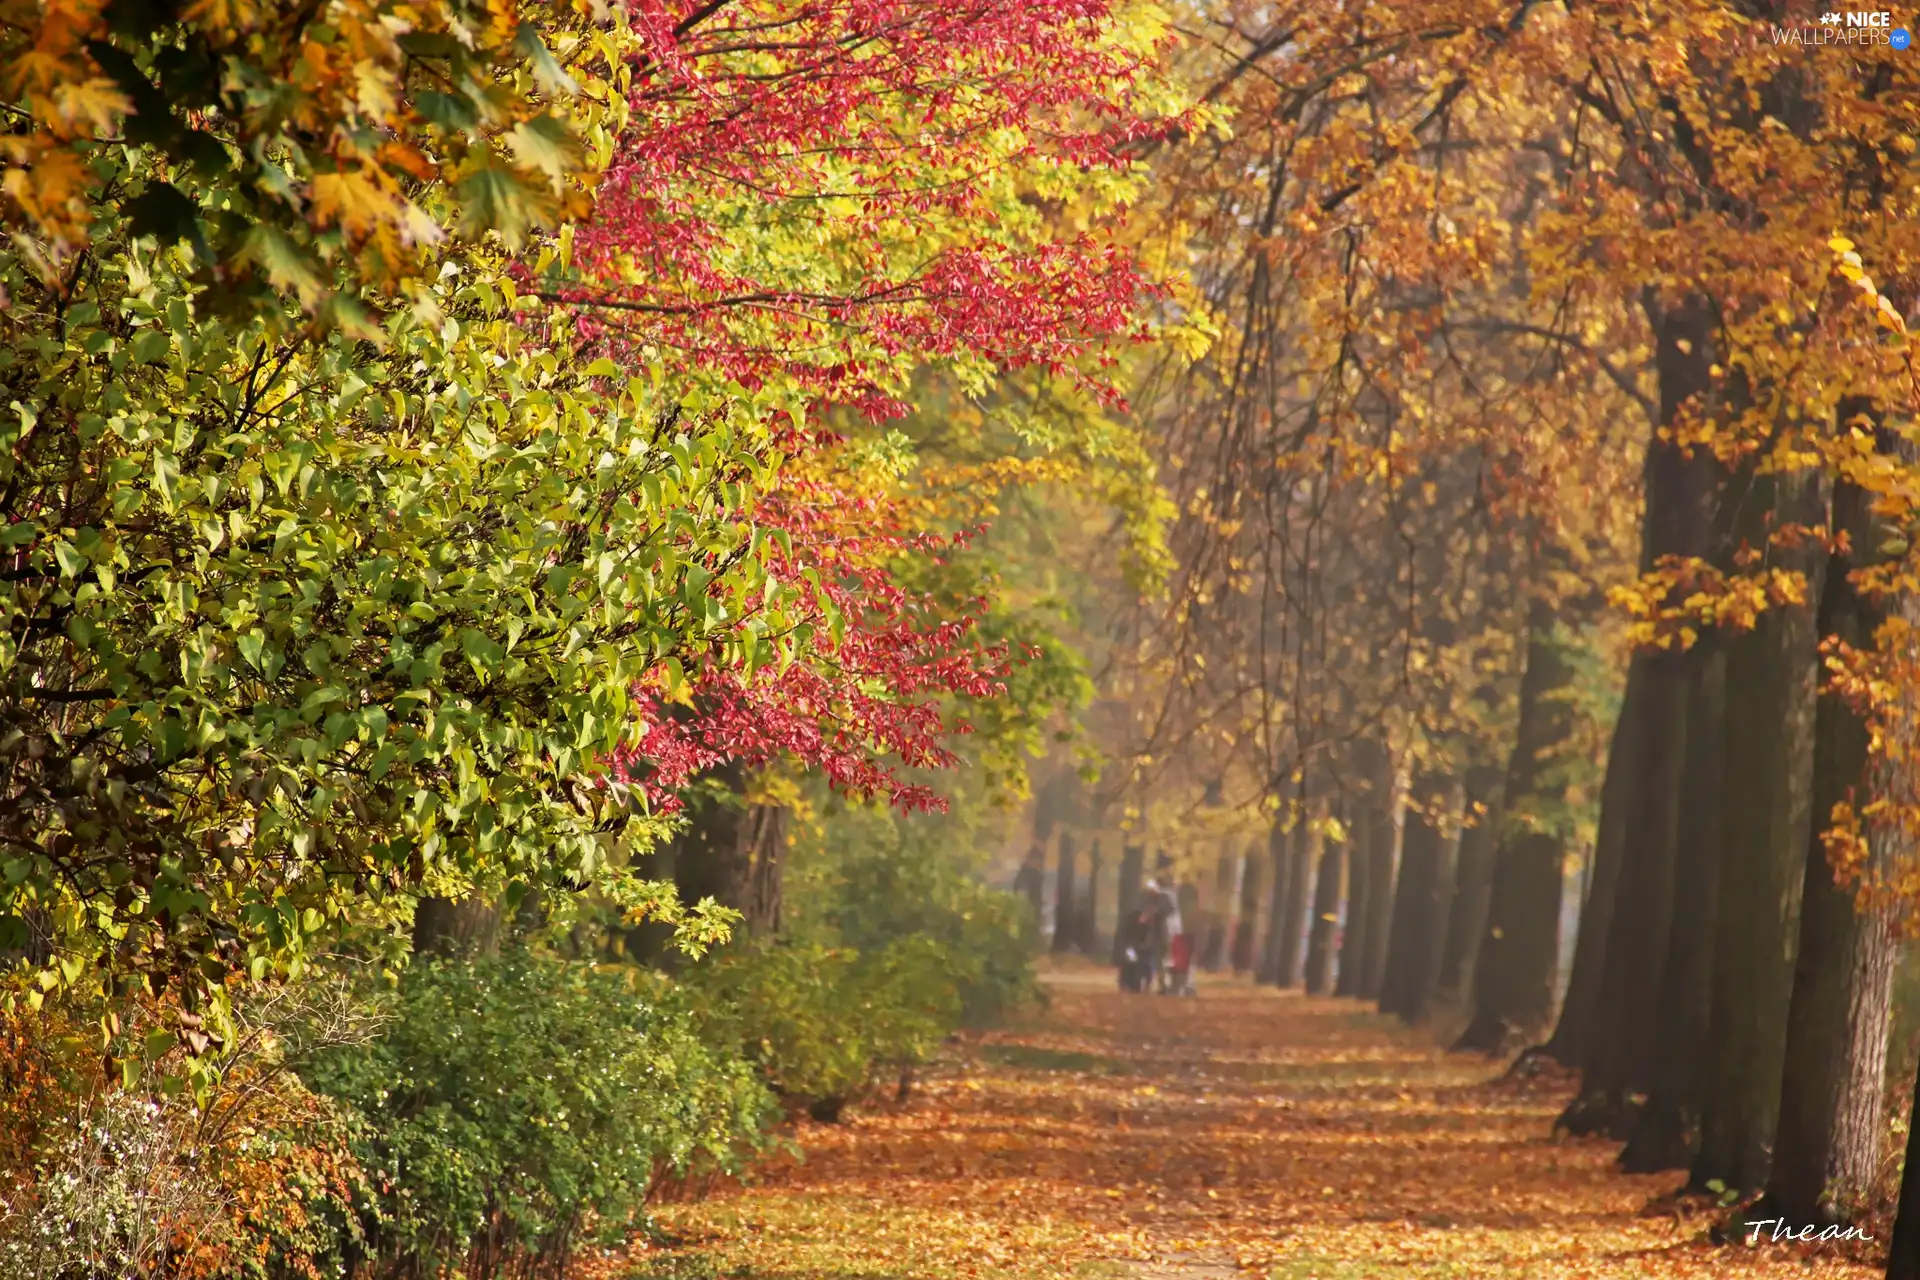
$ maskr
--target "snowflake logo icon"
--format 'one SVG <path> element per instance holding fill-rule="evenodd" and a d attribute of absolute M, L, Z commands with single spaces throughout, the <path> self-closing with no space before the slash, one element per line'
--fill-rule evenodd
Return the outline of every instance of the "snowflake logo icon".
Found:
<path fill-rule="evenodd" d="M 1830 12 L 1823 15 L 1821 19 L 1822 25 L 1836 26 L 1841 22 L 1841 16 L 1837 13 Z"/>

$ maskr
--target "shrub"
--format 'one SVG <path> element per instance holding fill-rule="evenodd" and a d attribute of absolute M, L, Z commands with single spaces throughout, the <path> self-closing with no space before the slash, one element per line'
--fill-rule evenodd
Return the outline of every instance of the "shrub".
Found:
<path fill-rule="evenodd" d="M 166 1028 L 179 1011 L 151 998 L 124 1007 L 104 1061 L 97 1032 L 106 1018 L 98 1004 L 50 1002 L 43 1010 L 0 1015 L 0 1275 L 10 1280 L 77 1280 L 81 1277 L 165 1275 L 170 1280 L 244 1280 L 311 1275 L 310 1258 L 338 1257 L 358 1231 L 352 1207 L 368 1189 L 348 1147 L 350 1116 L 306 1089 L 288 1068 L 304 1051 L 363 1040 L 374 1028 L 339 980 L 312 978 L 235 1002 L 236 1036 L 222 1055 L 194 1060 Z"/>
<path fill-rule="evenodd" d="M 362 1217 L 368 1250 L 377 1272 L 434 1275 L 456 1267 L 475 1280 L 508 1266 L 558 1270 L 575 1246 L 595 1230 L 610 1237 L 637 1218 L 657 1177 L 713 1169 L 733 1171 L 757 1145 L 770 1099 L 745 1062 L 698 1039 L 688 1005 L 665 980 L 628 969 L 604 968 L 520 952 L 494 957 L 424 963 L 408 971 L 387 1004 L 391 1019 L 385 1034 L 365 1046 L 322 1054 L 302 1072 L 312 1087 L 351 1106 L 361 1119 L 355 1150 L 382 1193 Z"/>
<path fill-rule="evenodd" d="M 739 1042 L 788 1107 L 803 1106 L 822 1119 L 928 1059 L 943 1038 L 957 1029 L 989 1026 L 1038 997 L 1029 914 L 1019 899 L 981 884 L 968 873 L 974 833 L 958 814 L 907 817 L 876 807 L 835 803 L 825 822 L 804 830 L 791 852 L 789 932 L 776 942 L 736 942 L 695 971 L 690 983 L 703 997 L 713 1034 Z"/>
<path fill-rule="evenodd" d="M 730 949 L 700 975 L 700 987 L 708 999 L 710 1034 L 740 1043 L 769 1085 L 790 1107 L 809 1107 L 821 1118 L 834 1119 L 843 1103 L 866 1095 L 886 1077 L 923 1060 L 958 1021 L 961 1006 L 938 945 L 928 939 L 900 939 L 872 953 L 803 939 Z"/>

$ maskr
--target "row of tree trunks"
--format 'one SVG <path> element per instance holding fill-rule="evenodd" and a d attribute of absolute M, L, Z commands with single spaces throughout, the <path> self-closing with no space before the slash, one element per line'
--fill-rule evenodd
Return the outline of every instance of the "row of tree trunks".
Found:
<path fill-rule="evenodd" d="M 1787 1023 L 1780 1110 L 1766 1199 L 1771 1209 L 1791 1221 L 1828 1224 L 1854 1220 L 1867 1203 L 1879 1165 L 1888 1032 L 1897 946 L 1889 919 L 1858 911 L 1854 893 L 1836 883 L 1820 830 L 1836 804 L 1886 790 L 1889 781 L 1869 759 L 1869 730 L 1857 710 L 1832 692 L 1822 692 L 1816 705 L 1812 781 L 1813 835 L 1806 845 L 1797 959 Z M 1847 535 L 1846 550 L 1829 564 L 1819 603 L 1820 635 L 1862 648 L 1869 644 L 1888 614 L 1884 604 L 1864 598 L 1849 575 L 1872 562 L 1894 530 L 1881 528 L 1860 490 L 1842 481 L 1832 495 L 1833 525 Z M 1907 852 L 1887 830 L 1868 831 L 1870 870 L 1884 870 Z M 1896 1245 L 1894 1266 L 1920 1272 L 1920 1249 L 1908 1235 L 1906 1259 Z M 1881 428 L 1880 448 L 1905 448 Z M 1910 625 L 1920 612 L 1907 600 L 1900 611 Z M 1838 425 L 1847 427 L 1847 406 Z"/>
<path fill-rule="evenodd" d="M 1811 827 L 1813 740 L 1819 662 L 1814 615 L 1805 605 L 1783 605 L 1764 612 L 1751 630 L 1729 637 L 1725 645 L 1725 738 L 1721 820 L 1724 844 L 1714 945 L 1707 1088 L 1703 1091 L 1699 1148 L 1692 1165 L 1694 1186 L 1717 1182 L 1742 1189 L 1764 1186 L 1778 1111 L 1786 1032 L 1784 1015 L 1792 996 L 1799 910 Z M 1764 546 L 1764 518 L 1813 525 L 1824 523 L 1823 496 L 1812 477 L 1753 476 L 1740 490 L 1738 536 L 1751 545 Z M 1822 557 L 1809 544 L 1794 552 L 1773 552 L 1808 576 L 1811 597 L 1820 593 Z"/>
<path fill-rule="evenodd" d="M 1690 646 L 1636 655 L 1608 761 L 1594 871 L 1567 997 L 1548 1052 L 1583 1069 L 1582 1089 L 1562 1123 L 1626 1139 L 1620 1160 L 1632 1172 L 1686 1168 L 1692 1188 L 1766 1193 L 1748 1218 L 1775 1217 L 1796 1228 L 1853 1222 L 1865 1207 L 1882 1157 L 1884 1085 L 1895 944 L 1888 921 L 1859 911 L 1852 888 L 1836 883 L 1822 833 L 1837 803 L 1863 804 L 1887 785 L 1870 764 L 1868 730 L 1856 708 L 1821 688 L 1823 639 L 1866 647 L 1886 615 L 1884 603 L 1862 597 L 1851 575 L 1899 530 L 1878 529 L 1863 497 L 1843 482 L 1829 495 L 1824 475 L 1747 463 L 1733 476 L 1658 439 L 1648 450 L 1646 564 L 1662 556 L 1698 556 L 1729 570 L 1762 562 L 1805 583 L 1804 600 L 1775 600 L 1747 629 L 1708 630 Z M 1705 386 L 1709 330 L 1703 313 L 1682 306 L 1660 323 L 1663 404 L 1671 421 L 1677 403 Z M 1920 1178 L 1907 1181 L 1888 1275 L 1920 1277 Z M 1499 983 L 1489 971 L 1476 982 L 1476 1018 L 1462 1047 L 1505 1048 L 1513 1041 L 1494 1034 Z M 1499 869 L 1481 965 L 1507 972 Z M 1868 854 L 1875 866 L 1901 853 L 1887 831 L 1868 830 Z M 1778 538 L 1781 528 L 1831 528 L 1840 538 Z"/>

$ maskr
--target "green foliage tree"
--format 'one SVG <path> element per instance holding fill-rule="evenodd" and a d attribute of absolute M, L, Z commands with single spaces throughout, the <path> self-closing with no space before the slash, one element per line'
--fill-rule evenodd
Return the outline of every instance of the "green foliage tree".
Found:
<path fill-rule="evenodd" d="M 185 252 L 134 235 L 123 214 L 102 206 L 93 224 L 102 249 L 117 217 L 120 252 L 101 254 L 80 296 L 37 289 L 21 257 L 0 259 L 0 283 L 16 301 L 1 321 L 0 368 L 13 408 L 0 425 L 0 539 L 8 550 L 0 591 L 0 845 L 0 943 L 34 960 L 40 990 L 77 982 L 218 988 L 226 973 L 297 967 L 311 938 L 343 921 L 403 918 L 415 893 L 546 877 L 582 884 L 607 874 L 650 820 L 594 765 L 637 739 L 629 689 L 688 640 L 722 644 L 745 664 L 776 657 L 782 616 L 754 559 L 758 535 L 741 518 L 767 462 L 733 405 L 585 358 L 564 323 L 516 307 L 511 285 L 483 268 L 450 260 L 433 286 L 438 318 L 393 312 L 376 342 L 297 329 L 292 311 L 232 318 L 207 313 Z"/>

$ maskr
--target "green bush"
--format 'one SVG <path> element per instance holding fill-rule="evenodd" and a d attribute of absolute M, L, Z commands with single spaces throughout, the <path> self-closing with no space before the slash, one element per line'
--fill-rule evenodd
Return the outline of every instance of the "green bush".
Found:
<path fill-rule="evenodd" d="M 956 1026 L 978 1029 L 994 1025 L 1016 1010 L 1037 1000 L 1040 993 L 1032 962 L 1036 942 L 1031 915 L 1022 899 L 978 882 L 953 860 L 909 838 L 850 849 L 839 860 L 836 891 L 820 913 L 825 923 L 842 943 L 874 954 L 909 940 L 923 947 L 958 1003 Z M 896 819 L 911 834 L 916 819 Z"/>
<path fill-rule="evenodd" d="M 804 829 L 789 854 L 787 933 L 776 941 L 740 942 L 723 949 L 689 976 L 717 1036 L 740 1044 L 788 1107 L 804 1106 L 823 1119 L 928 1059 L 943 1039 L 955 1030 L 988 1026 L 1038 998 L 1029 915 L 1020 899 L 982 885 L 968 873 L 977 835 L 959 813 L 908 818 L 879 807 L 835 804 L 824 822 Z"/>
<path fill-rule="evenodd" d="M 824 1118 L 836 1115 L 841 1104 L 865 1095 L 891 1075 L 925 1059 L 959 1019 L 960 1005 L 937 946 L 925 939 L 903 939 L 870 954 L 806 939 L 731 949 L 702 974 L 701 987 L 710 1001 L 709 1018 L 718 1038 L 736 1041 L 758 1065 L 765 1080 L 790 1106 L 807 1106 Z"/>
<path fill-rule="evenodd" d="M 666 980 L 626 969 L 599 967 L 519 952 L 496 957 L 419 964 L 388 1000 L 389 1027 L 370 1044 L 323 1054 L 302 1071 L 311 1087 L 354 1108 L 360 1119 L 355 1152 L 382 1192 L 361 1225 L 377 1270 L 432 1275 L 457 1267 L 477 1279 L 516 1259 L 557 1266 L 590 1228 L 612 1237 L 633 1223 L 658 1177 L 714 1169 L 733 1172 L 758 1147 L 771 1100 L 746 1061 L 699 1038 L 688 1003 Z"/>

